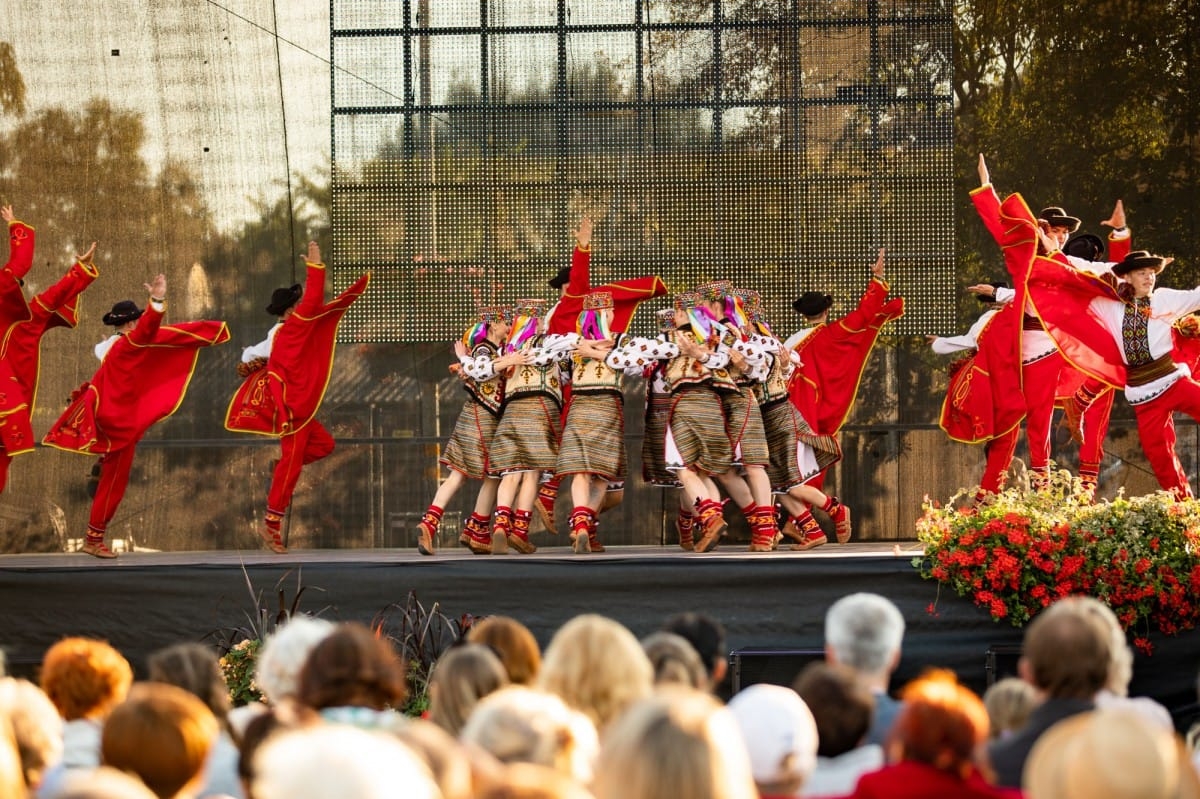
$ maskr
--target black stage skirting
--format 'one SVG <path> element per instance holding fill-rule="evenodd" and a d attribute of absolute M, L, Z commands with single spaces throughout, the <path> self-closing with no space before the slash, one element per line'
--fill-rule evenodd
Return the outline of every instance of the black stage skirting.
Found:
<path fill-rule="evenodd" d="M 262 552 L 127 553 L 114 561 L 100 561 L 83 554 L 0 555 L 0 645 L 7 653 L 10 673 L 31 675 L 47 647 L 65 634 L 105 638 L 125 653 L 140 673 L 149 652 L 174 642 L 204 640 L 221 629 L 246 627 L 260 605 L 273 615 L 279 607 L 278 586 L 289 605 L 302 585 L 299 610 L 335 620 L 371 621 L 413 591 L 426 610 L 437 602 L 445 616 L 504 614 L 522 620 L 545 646 L 559 626 L 577 614 L 593 611 L 619 620 L 640 637 L 654 631 L 667 616 L 685 610 L 703 611 L 726 624 L 736 679 L 743 685 L 758 681 L 785 682 L 822 647 L 823 613 L 834 600 L 857 590 L 884 594 L 897 604 L 908 623 L 903 655 L 894 688 L 929 666 L 951 667 L 974 690 L 984 691 L 990 675 L 1012 673 L 1022 632 L 917 575 L 910 562 L 917 548 L 898 551 L 880 544 L 830 545 L 811 552 L 754 554 L 726 549 L 703 555 L 654 547 L 621 547 L 602 554 L 574 557 L 566 547 L 544 548 L 533 556 L 472 556 L 464 550 L 444 551 L 429 559 L 408 550 L 297 551 L 281 557 Z M 1181 727 L 1196 719 L 1196 673 L 1200 662 L 1200 631 L 1177 637 L 1152 636 L 1154 656 L 1137 655 L 1132 695 L 1150 695 L 1171 709 Z M 256 605 L 246 580 L 263 599 Z"/>

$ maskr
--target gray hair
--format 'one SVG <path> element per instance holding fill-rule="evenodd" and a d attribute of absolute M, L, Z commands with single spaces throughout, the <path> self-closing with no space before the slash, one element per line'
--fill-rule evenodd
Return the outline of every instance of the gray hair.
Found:
<path fill-rule="evenodd" d="M 835 602 L 826 613 L 824 634 L 827 647 L 831 650 L 836 661 L 865 674 L 880 674 L 888 670 L 900 649 L 905 629 L 904 619 L 897 607 L 889 599 L 876 594 L 863 592 L 849 595 Z"/>

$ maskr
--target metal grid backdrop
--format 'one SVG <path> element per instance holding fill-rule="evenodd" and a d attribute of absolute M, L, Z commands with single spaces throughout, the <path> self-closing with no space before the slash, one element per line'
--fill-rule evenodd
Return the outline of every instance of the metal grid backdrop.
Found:
<path fill-rule="evenodd" d="M 585 213 L 596 221 L 592 283 L 656 272 L 676 291 L 719 276 L 763 292 L 778 326 L 790 327 L 790 300 L 809 287 L 835 294 L 835 314 L 847 311 L 861 294 L 878 247 L 886 246 L 893 288 L 910 300 L 896 333 L 954 329 L 951 46 L 952 12 L 947 0 L 331 0 L 333 276 L 339 287 L 367 269 L 374 271 L 373 289 L 341 329 L 344 340 L 367 342 L 432 342 L 458 337 L 479 305 L 551 293 L 544 282 L 568 261 L 571 227 Z"/>

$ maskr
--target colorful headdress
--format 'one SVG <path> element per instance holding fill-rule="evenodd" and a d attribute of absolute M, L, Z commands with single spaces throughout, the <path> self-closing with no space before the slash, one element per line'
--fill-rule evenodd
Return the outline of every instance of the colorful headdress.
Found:
<path fill-rule="evenodd" d="M 770 337 L 775 337 L 767 321 L 765 314 L 765 310 L 761 306 L 757 306 L 748 310 L 747 313 L 750 324 L 754 326 L 762 335 Z"/>
<path fill-rule="evenodd" d="M 511 309 L 501 306 L 490 306 L 480 309 L 478 321 L 463 334 L 462 342 L 468 349 L 472 349 L 487 338 L 488 326 L 497 322 L 511 319 Z"/>
<path fill-rule="evenodd" d="M 714 280 L 702 284 L 697 287 L 696 291 L 704 302 L 721 302 L 730 293 L 733 288 L 732 283 L 726 280 Z"/>
<path fill-rule="evenodd" d="M 598 340 L 603 340 L 611 338 L 610 318 L 612 314 L 605 314 L 604 311 L 613 309 L 613 297 L 610 291 L 594 291 L 585 296 L 583 303 L 583 309 L 578 318 L 577 332 L 585 339 Z"/>
<path fill-rule="evenodd" d="M 676 328 L 675 317 L 676 311 L 674 307 L 660 309 L 656 314 L 657 327 L 660 333 L 666 333 L 673 332 Z"/>
<path fill-rule="evenodd" d="M 674 306 L 677 311 L 681 311 L 687 314 L 692 331 L 698 343 L 706 343 L 713 335 L 718 322 L 707 308 L 701 305 L 702 297 L 698 292 L 684 292 L 676 295 Z"/>
<path fill-rule="evenodd" d="M 539 299 L 519 299 L 514 302 L 514 318 L 505 347 L 506 352 L 515 351 L 539 332 L 540 319 L 546 308 L 546 301 Z"/>

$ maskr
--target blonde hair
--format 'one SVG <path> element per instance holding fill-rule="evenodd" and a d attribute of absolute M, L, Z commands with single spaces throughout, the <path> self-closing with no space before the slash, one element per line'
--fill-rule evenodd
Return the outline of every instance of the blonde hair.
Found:
<path fill-rule="evenodd" d="M 452 735 L 458 735 L 475 705 L 484 697 L 507 684 L 508 677 L 499 659 L 487 647 L 476 644 L 465 644 L 451 649 L 442 655 L 434 666 L 429 682 L 430 704 L 429 719 Z"/>
<path fill-rule="evenodd" d="M 571 619 L 557 631 L 546 651 L 538 682 L 540 687 L 558 695 L 569 705 L 590 717 L 600 732 L 632 703 L 648 695 L 653 685 L 653 669 L 640 644 L 630 631 L 615 621 L 595 614 L 584 614 Z"/>
<path fill-rule="evenodd" d="M 541 652 L 537 641 L 530 630 L 517 620 L 504 616 L 491 616 L 474 623 L 467 632 L 467 640 L 472 643 L 482 644 L 492 649 L 500 659 L 512 684 L 531 685 L 536 679 L 541 666 Z"/>
<path fill-rule="evenodd" d="M 456 738 L 434 723 L 423 719 L 414 719 L 392 733 L 413 752 L 428 768 L 441 793 L 441 799 L 470 799 L 473 795 L 473 775 L 468 753 Z"/>
<path fill-rule="evenodd" d="M 598 761 L 593 789 L 596 799 L 754 799 L 758 796 L 745 747 L 732 714 L 707 693 L 685 688 L 669 687 L 635 704 L 608 729 Z"/>
<path fill-rule="evenodd" d="M 1008 677 L 998 681 L 988 688 L 982 698 L 990 721 L 990 737 L 998 738 L 1007 733 L 1015 732 L 1023 727 L 1037 702 L 1037 694 L 1032 685 L 1017 677 Z"/>
<path fill-rule="evenodd" d="M 0 718 L 7 717 L 10 723 L 25 782 L 30 789 L 34 789 L 40 784 L 46 769 L 60 761 L 63 749 L 62 731 L 63 724 L 55 706 L 39 688 L 28 681 L 10 678 L 0 678 Z"/>

